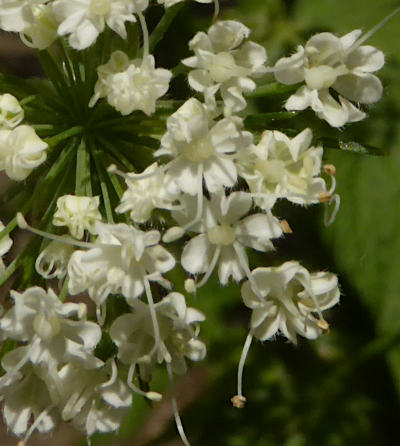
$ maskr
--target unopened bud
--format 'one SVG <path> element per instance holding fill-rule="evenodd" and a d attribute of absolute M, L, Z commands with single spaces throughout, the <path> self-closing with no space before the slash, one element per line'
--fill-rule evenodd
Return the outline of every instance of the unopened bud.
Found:
<path fill-rule="evenodd" d="M 324 331 L 324 332 L 329 333 L 329 327 L 330 329 L 329 323 L 325 320 L 323 319 L 319 319 L 317 323 L 318 327 Z"/>
<path fill-rule="evenodd" d="M 170 243 L 175 241 L 179 239 L 183 236 L 185 232 L 183 228 L 176 226 L 167 230 L 162 239 L 164 243 Z"/>
<path fill-rule="evenodd" d="M 329 203 L 331 201 L 332 197 L 332 195 L 328 192 L 323 192 L 319 195 L 319 199 L 320 203 Z"/>
<path fill-rule="evenodd" d="M 231 398 L 232 405 L 236 408 L 237 408 L 241 409 L 244 408 L 247 400 L 244 396 L 243 396 L 236 395 Z"/>
<path fill-rule="evenodd" d="M 336 174 L 336 167 L 332 164 L 327 164 L 323 166 L 325 173 L 330 176 L 335 176 Z"/>
<path fill-rule="evenodd" d="M 192 279 L 187 279 L 186 281 L 185 279 L 184 285 L 186 292 L 190 293 L 191 294 L 195 293 L 196 289 L 195 281 Z"/>
<path fill-rule="evenodd" d="M 280 226 L 282 230 L 285 234 L 292 234 L 293 232 L 287 220 L 281 220 L 280 222 Z"/>
<path fill-rule="evenodd" d="M 117 168 L 115 164 L 111 164 L 107 169 L 107 172 L 110 173 L 115 173 L 117 170 Z"/>
<path fill-rule="evenodd" d="M 28 225 L 22 213 L 18 212 L 16 216 L 16 222 L 17 224 L 20 229 L 27 229 L 28 227 Z"/>

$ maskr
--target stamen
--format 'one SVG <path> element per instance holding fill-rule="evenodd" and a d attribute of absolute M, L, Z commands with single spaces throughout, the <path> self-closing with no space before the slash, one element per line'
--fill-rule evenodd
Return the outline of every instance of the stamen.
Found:
<path fill-rule="evenodd" d="M 214 16 L 213 21 L 215 22 L 220 12 L 220 9 L 219 0 L 214 0 Z"/>
<path fill-rule="evenodd" d="M 138 174 L 134 173 L 126 173 L 121 171 L 113 164 L 112 164 L 106 169 L 110 173 L 115 174 L 123 178 L 127 181 L 135 181 L 150 178 L 158 174 L 160 168 L 163 172 L 167 170 L 175 161 L 176 160 L 172 160 L 172 161 L 164 165 L 158 167 L 155 171 L 148 173 L 145 174 L 141 173 Z"/>
<path fill-rule="evenodd" d="M 217 262 L 219 258 L 221 251 L 221 247 L 217 246 L 213 255 L 212 259 L 208 268 L 205 274 L 201 280 L 196 286 L 196 288 L 199 288 L 206 284 L 206 283 L 210 277 L 215 268 Z"/>
<path fill-rule="evenodd" d="M 153 298 L 149 281 L 145 278 L 143 282 L 145 289 L 147 299 L 149 306 L 150 314 L 151 316 L 154 333 L 155 344 L 150 354 L 151 355 L 155 350 L 159 351 L 158 350 L 161 344 L 160 332 L 157 317 Z M 142 275 L 145 277 L 145 274 Z"/>
<path fill-rule="evenodd" d="M 106 318 L 106 304 L 101 304 L 103 305 L 98 305 L 96 308 L 96 315 L 97 321 L 100 326 L 103 326 L 105 322 Z"/>
<path fill-rule="evenodd" d="M 369 31 L 358 39 L 347 51 L 347 53 L 349 53 L 361 46 L 363 43 L 371 37 L 396 15 L 400 12 L 400 6 L 393 11 L 393 12 L 388 15 L 380 22 Z"/>
<path fill-rule="evenodd" d="M 26 434 L 22 442 L 19 442 L 23 445 L 25 445 L 31 436 L 34 431 L 38 426 L 43 418 L 56 406 L 52 405 L 46 409 L 39 414 L 39 415 L 31 425 Z"/>
<path fill-rule="evenodd" d="M 325 204 L 324 222 L 325 226 L 330 226 L 334 221 L 336 217 L 340 207 L 340 204 L 341 200 L 339 195 L 335 194 L 328 203 Z M 333 209 L 329 217 L 329 209 L 333 204 Z"/>
<path fill-rule="evenodd" d="M 288 234 L 292 234 L 293 232 L 293 231 L 290 226 L 287 220 L 284 219 L 279 222 L 281 228 L 283 232 L 283 233 Z"/>
<path fill-rule="evenodd" d="M 149 55 L 149 34 L 146 21 L 144 16 L 142 12 L 137 12 L 138 15 L 142 31 L 143 39 L 143 63 L 145 58 Z"/>
<path fill-rule="evenodd" d="M 198 165 L 197 176 L 197 209 L 195 218 L 186 224 L 182 226 L 182 229 L 186 230 L 198 222 L 201 218 L 203 211 L 203 183 L 202 185 L 203 179 L 203 168 L 201 164 Z"/>
<path fill-rule="evenodd" d="M 240 265 L 245 272 L 246 276 L 248 279 L 254 292 L 260 297 L 262 297 L 262 294 L 257 285 L 253 277 L 249 268 L 247 259 L 245 258 L 243 254 L 242 248 L 236 241 L 233 245 L 235 251 L 238 257 Z"/>
<path fill-rule="evenodd" d="M 190 444 L 185 433 L 181 419 L 179 413 L 177 405 L 177 401 L 175 395 L 172 395 L 172 404 L 175 422 L 177 429 L 182 441 L 185 446 L 190 446 Z M 174 384 L 172 371 L 170 363 L 166 363 L 166 366 L 170 383 L 172 388 Z"/>
<path fill-rule="evenodd" d="M 243 394 L 243 390 L 242 386 L 243 382 L 243 375 L 244 367 L 251 345 L 253 339 L 253 335 L 250 331 L 244 344 L 241 356 L 238 367 L 237 382 L 237 395 L 231 398 L 233 405 L 238 408 L 243 408 L 245 404 L 246 400 Z"/>
<path fill-rule="evenodd" d="M 112 367 L 110 379 L 106 382 L 100 385 L 99 384 L 99 388 L 105 388 L 109 386 L 114 384 L 118 376 L 118 370 L 114 360 L 111 363 L 111 369 Z"/>
<path fill-rule="evenodd" d="M 16 220 L 17 224 L 20 229 L 27 230 L 32 233 L 42 237 L 48 239 L 77 247 L 86 248 L 92 248 L 99 246 L 93 243 L 83 242 L 68 237 L 51 234 L 32 227 L 27 223 L 23 215 L 19 212 L 16 216 Z"/>
<path fill-rule="evenodd" d="M 161 393 L 151 391 L 147 392 L 144 391 L 139 388 L 133 383 L 133 379 L 136 366 L 136 363 L 132 363 L 130 367 L 128 372 L 127 383 L 130 389 L 137 394 L 156 402 L 161 401 L 162 397 Z"/>

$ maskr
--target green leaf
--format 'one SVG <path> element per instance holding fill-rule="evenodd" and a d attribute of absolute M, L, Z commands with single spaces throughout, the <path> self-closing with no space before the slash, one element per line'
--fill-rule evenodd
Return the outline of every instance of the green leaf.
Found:
<path fill-rule="evenodd" d="M 317 137 L 317 141 L 326 149 L 336 149 L 362 155 L 387 156 L 388 154 L 382 149 L 369 145 L 365 144 L 361 144 L 357 142 L 353 141 L 347 141 L 339 139 L 328 137 Z"/>
<path fill-rule="evenodd" d="M 400 193 L 398 167 L 400 160 L 400 152 L 395 153 L 391 158 L 360 157 L 332 150 L 328 156 L 330 162 L 336 165 L 337 171 L 338 192 L 341 196 L 341 208 L 335 222 L 330 229 L 322 232 L 339 268 L 339 276 L 346 277 L 357 290 L 362 300 L 368 309 L 380 337 L 394 335 L 399 328 L 400 314 L 400 282 L 399 278 L 400 264 Z M 397 342 L 388 342 L 386 351 L 398 391 L 400 394 L 400 343 L 397 336 Z M 354 314 L 354 329 L 357 330 L 357 315 Z M 346 296 L 342 297 L 344 303 Z M 396 138 L 399 144 L 400 138 Z"/>
<path fill-rule="evenodd" d="M 272 113 L 264 113 L 248 115 L 245 119 L 245 127 L 249 129 L 258 130 L 262 130 L 272 123 L 270 122 L 292 119 L 299 114 L 296 112 L 274 112 Z"/>

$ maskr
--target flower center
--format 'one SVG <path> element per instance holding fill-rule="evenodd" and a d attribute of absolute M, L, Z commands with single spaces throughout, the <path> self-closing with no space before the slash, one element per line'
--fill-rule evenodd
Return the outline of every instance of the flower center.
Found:
<path fill-rule="evenodd" d="M 285 166 L 283 161 L 279 160 L 264 160 L 257 158 L 255 162 L 255 169 L 262 173 L 266 180 L 273 183 L 279 183 L 283 178 L 286 172 Z"/>
<path fill-rule="evenodd" d="M 111 8 L 111 1 L 109 0 L 91 0 L 90 3 L 90 11 L 91 13 L 96 15 L 103 16 L 109 13 Z"/>
<path fill-rule="evenodd" d="M 339 76 L 347 73 L 346 67 L 342 66 L 337 68 L 333 68 L 327 65 L 320 65 L 322 66 L 313 67 L 305 70 L 305 79 L 307 86 L 311 89 L 318 90 L 331 87 Z"/>
<path fill-rule="evenodd" d="M 193 141 L 192 143 L 185 145 L 183 151 L 183 155 L 189 160 L 193 162 L 201 162 L 210 157 L 216 152 L 209 138 L 203 138 Z"/>
<path fill-rule="evenodd" d="M 209 240 L 212 244 L 219 245 L 223 245 L 225 246 L 233 244 L 236 238 L 236 234 L 234 228 L 228 225 L 217 225 L 210 229 L 207 234 Z"/>
<path fill-rule="evenodd" d="M 236 75 L 240 75 L 240 73 L 237 73 L 239 67 L 237 66 L 235 61 L 233 57 L 230 53 L 226 52 L 221 52 L 214 57 L 209 67 L 210 74 L 212 78 L 215 82 L 222 83 L 228 81 L 231 77 Z"/>
<path fill-rule="evenodd" d="M 45 341 L 49 341 L 61 331 L 61 326 L 58 316 L 51 316 L 47 317 L 43 314 L 38 314 L 35 318 L 33 324 L 34 331 L 38 334 L 37 335 Z"/>

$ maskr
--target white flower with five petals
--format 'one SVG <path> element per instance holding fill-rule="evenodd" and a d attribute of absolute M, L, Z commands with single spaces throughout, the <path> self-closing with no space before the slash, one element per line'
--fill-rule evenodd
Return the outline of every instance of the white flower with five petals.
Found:
<path fill-rule="evenodd" d="M 232 192 L 227 198 L 223 192 L 211 196 L 210 201 L 205 201 L 201 220 L 190 229 L 196 232 L 201 233 L 189 241 L 183 249 L 181 262 L 186 271 L 192 274 L 206 273 L 200 284 L 204 284 L 219 260 L 219 267 L 218 271 L 220 284 L 226 285 L 230 277 L 239 282 L 249 272 L 248 259 L 245 248 L 249 247 L 261 251 L 273 250 L 271 239 L 281 237 L 282 231 L 279 222 L 270 212 L 265 214 L 258 213 L 247 216 L 252 206 L 252 199 L 249 193 L 241 192 Z M 191 219 L 195 209 L 193 202 L 186 196 L 182 201 L 185 211 L 172 213 L 174 217 L 181 225 Z"/>
<path fill-rule="evenodd" d="M 111 56 L 107 64 L 102 65 L 97 68 L 98 76 L 98 80 L 95 86 L 95 91 L 89 105 L 93 106 L 100 97 L 106 97 L 109 104 L 117 110 L 123 115 L 127 115 L 136 110 L 140 110 L 149 115 L 155 112 L 157 99 L 164 95 L 168 90 L 170 80 L 173 74 L 168 70 L 155 67 L 155 61 L 153 55 L 148 55 L 141 59 L 129 60 L 126 54 L 121 51 L 116 51 Z"/>
<path fill-rule="evenodd" d="M 160 329 L 159 345 L 156 344 L 149 306 L 138 299 L 132 303 L 132 313 L 125 314 L 117 318 L 113 323 L 110 330 L 111 337 L 118 348 L 118 357 L 123 363 L 134 367 L 138 364 L 145 368 L 149 368 L 157 362 L 165 361 L 171 364 L 173 371 L 178 374 L 183 374 L 186 370 L 186 357 L 194 361 L 200 361 L 205 357 L 206 348 L 203 342 L 197 338 L 196 324 L 205 320 L 204 316 L 200 311 L 186 306 L 185 298 L 182 294 L 175 292 L 169 294 L 154 306 Z"/>
<path fill-rule="evenodd" d="M 291 138 L 279 131 L 265 131 L 258 145 L 250 147 L 242 153 L 238 161 L 241 176 L 245 179 L 255 197 L 255 203 L 266 210 L 270 209 L 278 198 L 285 198 L 294 203 L 305 205 L 319 202 L 320 197 L 326 192 L 326 183 L 320 176 L 323 148 L 310 146 L 313 138 L 311 129 L 305 129 L 295 137 Z"/>
<path fill-rule="evenodd" d="M 176 183 L 180 190 L 191 195 L 201 195 L 203 178 L 209 192 L 214 193 L 224 187 L 233 187 L 237 180 L 237 169 L 232 155 L 252 144 L 252 134 L 242 130 L 243 124 L 242 119 L 235 117 L 222 119 L 216 123 L 210 121 L 207 110 L 198 100 L 192 98 L 187 101 L 172 115 L 167 120 L 167 132 L 161 140 L 161 148 L 155 152 L 155 156 L 167 155 L 173 158 L 167 170 L 167 177 Z"/>
<path fill-rule="evenodd" d="M 305 47 L 299 46 L 296 53 L 289 57 L 280 59 L 275 66 L 275 76 L 278 81 L 287 85 L 296 84 L 302 82 L 306 83 L 290 96 L 285 105 L 287 110 L 303 110 L 310 106 L 315 112 L 319 118 L 326 120 L 332 127 L 340 127 L 347 123 L 361 120 L 367 115 L 353 104 L 372 104 L 378 101 L 382 95 L 382 85 L 380 81 L 373 73 L 381 69 L 384 64 L 384 56 L 382 52 L 371 46 L 360 46 L 363 40 L 360 30 L 356 30 L 341 37 L 326 32 L 314 35 L 307 42 Z M 332 96 L 331 89 L 338 93 L 338 101 Z"/>
<path fill-rule="evenodd" d="M 266 51 L 262 46 L 250 41 L 243 42 L 250 35 L 250 30 L 240 22 L 234 21 L 219 21 L 210 27 L 207 34 L 199 31 L 189 43 L 190 48 L 196 55 L 183 60 L 182 63 L 195 69 L 189 73 L 189 84 L 195 90 L 205 94 L 206 100 L 210 101 L 210 96 L 214 97 L 216 92 L 219 88 L 224 102 L 224 112 L 227 116 L 244 109 L 247 104 L 242 94 L 256 89 L 256 83 L 249 77 L 256 77 L 265 73 L 265 63 L 267 59 Z"/>
<path fill-rule="evenodd" d="M 109 294 L 121 293 L 130 304 L 144 292 L 146 281 L 154 281 L 165 287 L 169 287 L 169 282 L 161 276 L 175 266 L 175 258 L 164 248 L 158 244 L 160 240 L 160 233 L 155 230 L 144 232 L 125 224 L 106 224 L 97 222 L 96 229 L 98 236 L 95 244 L 85 251 L 81 250 L 75 251 L 71 258 L 68 266 L 69 282 L 69 292 L 74 295 L 88 290 L 89 296 L 99 305 L 103 305 Z"/>
<path fill-rule="evenodd" d="M 100 33 L 104 31 L 106 25 L 123 38 L 127 37 L 125 25 L 126 22 L 135 22 L 136 20 L 134 13 L 140 12 L 147 8 L 148 4 L 148 0 L 55 0 L 53 3 L 53 10 L 57 19 L 60 23 L 58 30 L 59 36 L 69 35 L 69 43 L 74 49 L 81 50 L 91 46 L 95 41 Z"/>
<path fill-rule="evenodd" d="M 310 273 L 296 261 L 285 263 L 279 267 L 256 268 L 252 273 L 252 278 L 257 287 L 256 291 L 249 280 L 242 285 L 242 295 L 245 305 L 252 310 L 250 325 L 250 333 L 262 341 L 270 339 L 278 333 L 283 335 L 292 342 L 296 343 L 296 335 L 299 334 L 309 339 L 316 339 L 323 331 L 329 327 L 322 315 L 322 311 L 332 307 L 339 302 L 340 293 L 337 278 L 334 274 L 326 272 Z"/>

